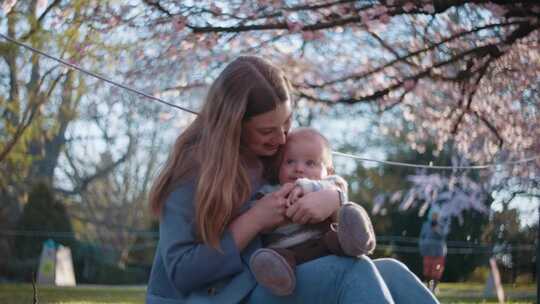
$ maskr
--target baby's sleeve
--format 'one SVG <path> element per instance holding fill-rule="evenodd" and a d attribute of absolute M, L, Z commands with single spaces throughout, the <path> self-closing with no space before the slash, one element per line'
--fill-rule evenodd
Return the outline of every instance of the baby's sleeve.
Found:
<path fill-rule="evenodd" d="M 322 189 L 332 189 L 336 188 L 340 189 L 343 194 L 343 202 L 348 202 L 348 184 L 345 179 L 337 175 L 331 175 L 327 177 L 320 181 L 323 186 Z"/>
<path fill-rule="evenodd" d="M 322 180 L 313 180 L 306 178 L 300 178 L 296 180 L 295 185 L 302 188 L 304 194 L 307 193 L 319 191 L 323 189 L 324 189 L 325 185 L 323 185 Z M 325 186 L 328 187 L 328 185 Z"/>
<path fill-rule="evenodd" d="M 348 189 L 348 183 L 341 177 L 337 175 L 331 175 L 321 180 L 313 180 L 305 178 L 301 178 L 296 180 L 295 184 L 303 189 L 304 193 L 314 192 L 322 190 L 333 189 L 336 187 L 339 188 L 347 197 Z"/>
<path fill-rule="evenodd" d="M 332 185 L 337 187 L 345 193 L 349 192 L 348 191 L 348 185 L 347 181 L 338 175 L 331 175 L 322 180 L 328 182 Z"/>

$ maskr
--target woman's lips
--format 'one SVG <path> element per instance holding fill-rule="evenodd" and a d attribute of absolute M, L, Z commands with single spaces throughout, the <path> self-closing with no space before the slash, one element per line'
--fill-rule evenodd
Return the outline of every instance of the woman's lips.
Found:
<path fill-rule="evenodd" d="M 279 148 L 279 145 L 265 145 L 265 146 L 267 150 L 273 150 L 271 151 L 276 150 Z"/>

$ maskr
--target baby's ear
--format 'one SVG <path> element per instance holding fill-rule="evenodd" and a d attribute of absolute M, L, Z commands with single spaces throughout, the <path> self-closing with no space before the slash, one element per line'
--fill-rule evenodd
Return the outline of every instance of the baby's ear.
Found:
<path fill-rule="evenodd" d="M 332 167 L 327 167 L 328 176 L 329 175 L 333 175 L 335 172 L 334 168 Z"/>

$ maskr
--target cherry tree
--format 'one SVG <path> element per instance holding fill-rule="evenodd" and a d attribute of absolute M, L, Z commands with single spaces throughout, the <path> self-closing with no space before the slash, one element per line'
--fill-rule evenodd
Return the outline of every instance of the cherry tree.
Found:
<path fill-rule="evenodd" d="M 503 1 L 443 1 L 413 0 L 351 1 L 343 0 L 322 2 L 273 0 L 215 2 L 211 1 L 182 2 L 170 0 L 144 0 L 142 6 L 135 2 L 96 4 L 85 25 L 104 40 L 82 44 L 76 49 L 85 54 L 94 51 L 95 55 L 109 60 L 101 67 L 101 72 L 119 77 L 127 83 L 150 93 L 195 109 L 206 87 L 226 63 L 240 54 L 258 54 L 266 57 L 284 68 L 293 83 L 301 107 L 323 109 L 340 105 L 338 115 L 353 121 L 361 114 L 365 116 L 380 115 L 380 132 L 397 135 L 403 133 L 412 148 L 422 152 L 428 142 L 435 142 L 439 151 L 450 145 L 471 164 L 502 162 L 531 157 L 540 154 L 540 129 L 538 116 L 540 55 L 538 44 L 540 21 L 540 4 L 533 0 Z M 540 157 L 530 162 L 503 166 L 485 174 L 485 180 L 492 181 L 492 189 L 503 188 L 529 193 L 538 187 L 540 172 Z M 163 108 L 156 115 L 161 122 L 188 121 L 191 114 L 175 113 Z M 101 47 L 113 42 L 120 42 L 114 58 Z M 6 1 L 3 8 L 7 11 L 17 6 L 16 1 Z"/>
<path fill-rule="evenodd" d="M 528 157 L 540 151 L 538 120 L 538 93 L 540 5 L 534 1 L 336 1 L 314 4 L 308 1 L 241 1 L 224 4 L 202 1 L 195 4 L 179 4 L 174 1 L 147 1 L 146 19 L 157 26 L 151 31 L 170 47 L 161 49 L 163 53 L 183 55 L 187 50 L 197 61 L 192 63 L 203 70 L 211 70 L 214 61 L 218 66 L 239 53 L 254 52 L 266 55 L 285 66 L 303 100 L 329 104 L 369 104 L 378 111 L 388 111 L 399 105 L 401 115 L 417 127 L 406 138 L 420 150 L 427 139 L 435 140 L 440 148 L 449 141 L 455 141 L 457 149 L 474 162 L 486 162 Z M 518 168 L 538 168 L 538 159 L 536 165 Z"/>
<path fill-rule="evenodd" d="M 488 192 L 501 189 L 538 196 L 540 157 L 520 164 L 511 161 L 540 155 L 539 87 L 540 83 L 540 4 L 536 1 L 439 1 L 417 0 L 357 1 L 248 1 L 180 3 L 166 0 L 145 0 L 146 8 L 141 14 L 146 23 L 153 25 L 151 32 L 161 55 L 153 56 L 144 71 L 155 74 L 154 64 L 161 73 L 179 73 L 163 67 L 165 62 L 175 62 L 176 57 L 187 57 L 193 69 L 184 71 L 177 87 L 181 90 L 208 82 L 219 68 L 234 56 L 247 53 L 260 54 L 283 66 L 294 84 L 301 106 L 326 107 L 338 104 L 349 105 L 339 114 L 353 121 L 359 113 L 395 117 L 400 119 L 381 119 L 380 132 L 398 136 L 406 130 L 405 138 L 413 149 L 423 152 L 427 143 L 435 142 L 438 152 L 451 144 L 456 154 L 467 159 L 467 164 L 505 163 L 481 174 L 483 181 L 488 181 L 481 191 L 472 180 L 460 175 L 447 175 L 428 172 L 411 176 L 412 193 L 434 193 L 456 202 L 456 210 L 448 212 L 456 215 L 466 208 L 482 209 L 475 201 L 479 192 Z M 461 187 L 447 186 L 458 180 Z M 436 185 L 446 185 L 444 191 Z M 173 64 L 173 70 L 182 68 Z M 176 87 L 170 83 L 167 89 Z"/>

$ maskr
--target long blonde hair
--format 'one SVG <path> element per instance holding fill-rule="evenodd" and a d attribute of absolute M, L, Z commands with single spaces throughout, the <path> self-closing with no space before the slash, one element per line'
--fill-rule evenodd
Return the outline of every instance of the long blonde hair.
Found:
<path fill-rule="evenodd" d="M 242 123 L 254 116 L 268 112 L 290 99 L 290 85 L 282 71 L 262 58 L 251 56 L 241 56 L 228 64 L 211 86 L 200 114 L 188 128 L 178 136 L 167 162 L 154 182 L 149 197 L 152 210 L 156 215 L 160 215 L 166 199 L 178 184 L 189 178 L 197 179 L 195 198 L 196 230 L 201 241 L 219 249 L 219 240 L 234 214 L 235 209 L 242 203 L 248 200 L 251 193 L 250 180 L 245 162 L 244 150 L 241 145 Z"/>

